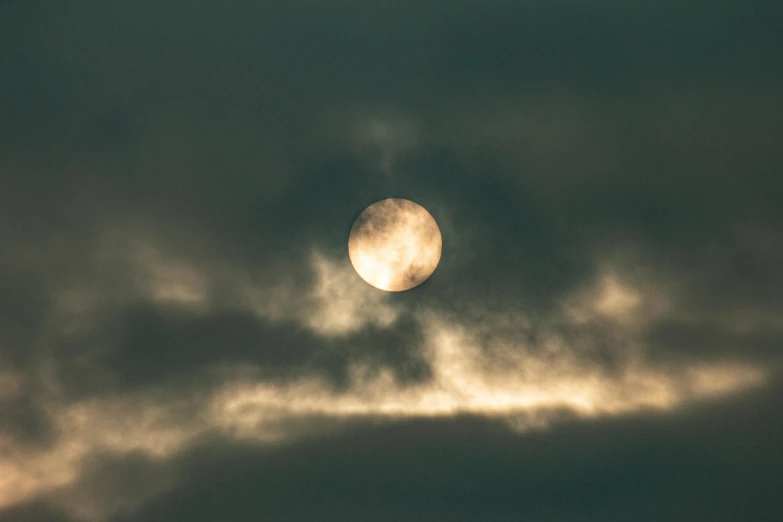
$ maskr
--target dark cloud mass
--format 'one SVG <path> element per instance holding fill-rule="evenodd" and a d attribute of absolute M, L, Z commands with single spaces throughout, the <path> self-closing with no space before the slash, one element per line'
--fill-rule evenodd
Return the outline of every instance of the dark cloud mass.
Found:
<path fill-rule="evenodd" d="M 0 6 L 0 522 L 267 521 L 781 521 L 783 324 L 783 47 L 780 36 L 783 8 L 768 0 L 715 2 L 521 1 L 235 1 L 226 6 L 199 1 L 56 2 L 4 0 Z M 411 199 L 433 214 L 444 238 L 441 262 L 431 278 L 408 292 L 386 293 L 364 284 L 348 262 L 347 235 L 364 207 L 388 197 Z"/>
<path fill-rule="evenodd" d="M 218 512 L 232 520 L 260 519 L 271 520 L 430 520 L 444 518 L 451 520 L 659 520 L 663 519 L 774 520 L 775 496 L 780 490 L 773 477 L 782 462 L 778 455 L 770 461 L 761 456 L 775 447 L 776 427 L 768 419 L 781 395 L 778 389 L 767 396 L 734 400 L 730 408 L 712 406 L 678 414 L 666 421 L 644 417 L 585 425 L 567 424 L 560 430 L 521 437 L 495 425 L 471 418 L 356 429 L 336 437 L 324 437 L 272 451 L 243 447 L 203 446 L 181 465 L 187 478 L 183 486 L 151 503 L 146 510 L 133 516 L 143 520 L 189 520 L 209 512 Z M 704 435 L 712 430 L 717 433 L 706 440 Z"/>

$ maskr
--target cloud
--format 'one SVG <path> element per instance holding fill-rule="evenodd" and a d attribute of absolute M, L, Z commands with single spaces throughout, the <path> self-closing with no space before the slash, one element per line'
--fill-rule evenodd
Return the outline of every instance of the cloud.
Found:
<path fill-rule="evenodd" d="M 429 370 L 427 378 L 414 382 L 401 381 L 390 366 L 358 360 L 348 363 L 347 384 L 339 388 L 319 373 L 301 374 L 282 381 L 266 379 L 257 364 L 229 364 L 210 382 L 193 389 L 175 387 L 176 382 L 67 401 L 58 393 L 39 397 L 56 437 L 50 446 L 29 447 L 11 437 L 4 440 L 5 455 L 0 461 L 2 505 L 6 507 L 37 498 L 47 499 L 82 520 L 106 520 L 111 514 L 126 511 L 177 484 L 176 472 L 147 490 L 117 493 L 99 488 L 89 465 L 95 458 L 121 461 L 133 457 L 156 469 L 186 452 L 207 435 L 261 444 L 297 441 L 356 422 L 449 418 L 471 415 L 495 419 L 520 432 L 550 428 L 572 418 L 609 418 L 642 412 L 672 412 L 692 402 L 723 396 L 764 384 L 770 375 L 765 367 L 744 361 L 696 360 L 671 367 L 647 358 L 643 344 L 646 321 L 671 310 L 651 303 L 672 303 L 662 296 L 647 295 L 609 268 L 590 285 L 576 290 L 560 313 L 542 322 L 522 312 L 460 316 L 436 309 L 420 309 L 412 316 L 423 332 L 421 355 Z M 315 307 L 292 309 L 291 319 L 325 339 L 355 336 L 363 328 L 390 328 L 400 313 L 385 302 L 389 295 L 373 290 L 352 273 L 349 265 L 314 253 L 310 261 L 316 273 L 311 292 L 301 298 Z M 592 355 L 589 330 L 577 330 L 586 324 L 606 320 L 623 325 L 613 346 L 621 351 L 617 368 L 611 371 Z M 562 327 L 564 321 L 577 329 L 573 333 Z"/>
<path fill-rule="evenodd" d="M 17 397 L 22 391 L 23 376 L 15 373 L 0 373 L 0 400 Z"/>
<path fill-rule="evenodd" d="M 174 3 L 73 3 L 54 10 L 33 0 L 7 3 L 0 18 L 0 99 L 6 100 L 0 130 L 0 519 L 169 520 L 266 514 L 272 519 L 472 520 L 757 519 L 776 512 L 783 292 L 780 188 L 782 117 L 778 6 L 769 2 L 621 3 L 500 1 L 492 10 L 473 0 L 435 6 L 409 1 Z M 426 285 L 398 296 L 376 292 L 357 277 L 344 254 L 350 226 L 366 205 L 387 197 L 407 197 L 429 209 L 444 233 L 442 263 Z M 193 498 L 214 500 L 212 515 Z"/>
<path fill-rule="evenodd" d="M 202 512 L 191 502 L 193 491 L 210 491 L 213 510 L 251 517 L 262 511 L 269 520 L 343 520 L 345 513 L 375 520 L 430 520 L 445 513 L 449 520 L 573 520 L 577 521 L 683 519 L 695 516 L 727 521 L 739 517 L 762 520 L 779 509 L 773 493 L 779 490 L 774 478 L 782 460 L 778 454 L 766 454 L 777 446 L 779 386 L 660 415 L 638 414 L 590 421 L 566 421 L 551 429 L 529 432 L 521 436 L 490 420 L 478 417 L 423 419 L 397 423 L 376 422 L 336 433 L 327 432 L 288 444 L 268 446 L 249 443 L 206 444 L 183 460 L 184 483 L 125 520 L 159 521 L 195 517 Z M 737 486 L 729 477 L 741 480 L 742 488 Z"/>
<path fill-rule="evenodd" d="M 643 192 L 630 192 L 631 203 L 619 215 L 633 217 L 629 233 L 589 244 L 599 230 L 613 229 L 617 215 L 593 215 L 591 205 L 580 209 L 597 220 L 587 239 L 562 233 L 562 222 L 528 203 L 537 198 L 501 180 L 506 167 L 493 165 L 476 177 L 463 165 L 451 172 L 447 185 L 434 174 L 415 185 L 418 195 L 451 212 L 452 224 L 444 230 L 444 261 L 426 293 L 394 296 L 373 290 L 354 273 L 344 253 L 348 225 L 372 190 L 347 191 L 351 204 L 319 196 L 318 182 L 351 185 L 363 173 L 340 164 L 305 174 L 277 209 L 292 205 L 291 224 L 281 217 L 260 227 L 191 229 L 188 213 L 161 220 L 160 227 L 118 210 L 116 216 L 90 232 L 90 247 L 36 237 L 27 259 L 40 284 L 6 283 L 35 314 L 20 314 L 22 321 L 11 320 L 2 355 L 22 361 L 0 379 L 2 400 L 17 401 L 21 393 L 43 417 L 44 443 L 36 444 L 15 426 L 3 440 L 1 503 L 8 508 L 26 501 L 54 503 L 81 520 L 103 520 L 138 508 L 182 481 L 175 470 L 143 492 L 102 486 L 95 481 L 112 462 L 137 462 L 142 474 L 165 468 L 210 436 L 265 447 L 299 442 L 358 423 L 451 420 L 464 416 L 486 417 L 527 435 L 556 428 L 574 419 L 603 421 L 654 412 L 668 416 L 695 404 L 758 388 L 774 379 L 779 315 L 769 299 L 749 307 L 745 298 L 700 306 L 714 290 L 715 277 L 731 275 L 729 286 L 740 287 L 748 275 L 730 264 L 743 249 L 729 244 L 711 259 L 695 248 L 669 244 L 668 230 L 659 236 L 635 205 L 649 200 Z M 775 231 L 762 227 L 739 235 L 753 265 L 763 267 L 778 254 Z M 422 149 L 402 160 L 401 181 L 449 163 L 438 153 Z M 582 194 L 554 187 L 566 215 L 595 194 L 616 201 L 597 188 Z M 50 245 L 64 245 L 66 264 L 42 254 Z M 307 224 L 299 211 L 326 216 L 325 223 Z M 651 200 L 664 205 L 669 198 L 661 191 Z M 623 245 L 618 255 L 611 254 L 611 243 Z M 656 263 L 673 251 L 675 261 Z M 231 225 L 243 212 L 219 222 Z M 756 343 L 752 352 L 737 348 Z M 257 230 L 260 246 L 251 246 Z M 255 252 L 273 252 L 257 260 Z M 268 245 L 284 245 L 278 253 Z M 18 269 L 20 262 L 3 260 Z"/>
<path fill-rule="evenodd" d="M 312 263 L 316 273 L 314 286 L 310 297 L 316 306 L 304 317 L 305 324 L 317 332 L 326 336 L 351 334 L 368 325 L 376 325 L 382 327 L 388 327 L 394 322 L 400 313 L 399 309 L 388 303 L 387 294 L 378 291 L 361 280 L 344 258 L 339 261 L 333 261 L 314 251 Z"/>

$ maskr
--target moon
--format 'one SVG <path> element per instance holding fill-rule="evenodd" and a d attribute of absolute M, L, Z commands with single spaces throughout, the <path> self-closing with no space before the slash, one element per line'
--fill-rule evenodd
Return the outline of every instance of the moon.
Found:
<path fill-rule="evenodd" d="M 438 266 L 442 250 L 442 237 L 437 223 L 425 208 L 409 200 L 398 198 L 389 198 L 377 202 L 369 206 L 361 213 L 352 226 L 348 242 L 349 257 L 354 268 L 361 278 L 371 285 L 379 289 L 391 292 L 398 292 L 412 289 L 427 280 Z"/>

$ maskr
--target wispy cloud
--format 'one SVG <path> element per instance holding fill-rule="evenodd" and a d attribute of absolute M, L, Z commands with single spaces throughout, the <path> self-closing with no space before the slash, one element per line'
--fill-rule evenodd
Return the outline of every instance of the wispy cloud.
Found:
<path fill-rule="evenodd" d="M 647 360 L 642 349 L 625 351 L 617 371 L 608 371 L 583 349 L 581 338 L 562 334 L 557 327 L 565 320 L 574 326 L 605 319 L 638 326 L 643 315 L 662 308 L 651 307 L 642 292 L 620 276 L 618 270 L 608 270 L 589 287 L 576 290 L 557 317 L 540 325 L 522 312 L 500 315 L 489 313 L 466 321 L 433 308 L 413 313 L 424 334 L 422 354 L 431 371 L 430 379 L 412 384 L 400 383 L 392 370 L 355 363 L 350 369 L 349 385 L 339 390 L 318 374 L 275 383 L 261 378 L 252 367 L 230 369 L 215 389 L 169 391 L 164 383 L 157 388 L 64 402 L 57 393 L 39 399 L 58 435 L 50 447 L 32 447 L 6 436 L 0 458 L 0 506 L 9 506 L 27 499 L 42 497 L 67 507 L 84 520 L 102 520 L 111 510 L 98 495 L 89 502 L 73 503 L 74 495 L 89 496 L 83 465 L 95 455 L 119 457 L 137 454 L 160 464 L 188 449 L 200 436 L 210 433 L 261 444 L 306 437 L 308 433 L 351 420 L 432 418 L 471 415 L 493 417 L 519 431 L 547 428 L 568 412 L 571 417 L 596 418 L 645 411 L 666 412 L 692 401 L 716 397 L 764 383 L 766 370 L 748 363 L 704 361 L 664 368 Z M 289 318 L 325 338 L 350 335 L 367 326 L 390 326 L 402 311 L 386 302 L 388 294 L 373 289 L 353 274 L 349 264 L 316 252 L 310 261 L 315 275 L 310 291 L 301 297 L 303 306 Z M 622 347 L 640 343 L 638 327 L 621 329 Z M 156 267 L 167 264 L 156 257 L 145 256 L 143 261 Z M 536 341 L 527 340 L 532 327 L 539 331 Z M 14 378 L 9 378 L 5 387 L 13 391 Z"/>

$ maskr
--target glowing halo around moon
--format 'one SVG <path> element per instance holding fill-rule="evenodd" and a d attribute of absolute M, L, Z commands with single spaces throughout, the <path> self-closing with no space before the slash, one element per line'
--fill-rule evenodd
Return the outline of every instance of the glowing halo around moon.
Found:
<path fill-rule="evenodd" d="M 421 206 L 409 200 L 398 198 L 390 198 L 376 202 L 365 209 L 356 220 L 351 229 L 348 244 L 349 257 L 354 268 L 361 278 L 374 287 L 385 291 L 396 292 L 412 289 L 427 280 L 438 266 L 442 250 L 442 238 L 438 225 L 428 211 Z"/>

